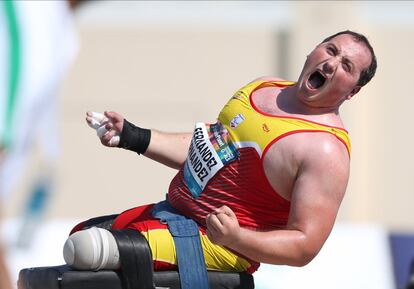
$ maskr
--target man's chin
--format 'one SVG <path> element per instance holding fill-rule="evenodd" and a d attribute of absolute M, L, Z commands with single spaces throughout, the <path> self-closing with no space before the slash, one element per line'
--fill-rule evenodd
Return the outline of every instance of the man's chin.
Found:
<path fill-rule="evenodd" d="M 304 85 L 304 86 L 300 88 L 298 92 L 298 96 L 304 99 L 311 99 L 320 94 L 320 90 L 318 89 L 313 89 L 309 87 L 306 85 Z"/>

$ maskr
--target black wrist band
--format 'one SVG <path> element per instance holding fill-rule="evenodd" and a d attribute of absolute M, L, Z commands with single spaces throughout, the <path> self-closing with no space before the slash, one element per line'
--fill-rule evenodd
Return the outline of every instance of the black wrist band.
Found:
<path fill-rule="evenodd" d="M 145 129 L 138 127 L 124 119 L 124 123 L 122 131 L 120 137 L 120 141 L 118 147 L 133 151 L 139 154 L 145 153 L 149 145 L 151 137 L 151 129 Z"/>

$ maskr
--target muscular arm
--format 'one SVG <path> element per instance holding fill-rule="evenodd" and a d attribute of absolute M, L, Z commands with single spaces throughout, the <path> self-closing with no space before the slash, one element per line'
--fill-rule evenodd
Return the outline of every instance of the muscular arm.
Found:
<path fill-rule="evenodd" d="M 330 143 L 322 146 L 310 143 L 308 149 L 308 153 L 304 153 L 293 189 L 291 201 L 291 209 L 286 229 L 263 232 L 254 231 L 239 227 L 235 215 L 229 208 L 223 207 L 213 214 L 209 215 L 207 223 L 209 237 L 215 242 L 226 246 L 250 258 L 259 262 L 297 266 L 303 266 L 310 262 L 317 254 L 330 234 L 342 199 L 345 191 L 348 177 L 348 156 L 341 144 L 337 145 Z M 316 153 L 310 153 L 312 145 L 317 146 Z"/>
<path fill-rule="evenodd" d="M 117 112 L 105 112 L 104 115 L 96 113 L 87 112 L 86 119 L 87 123 L 93 128 L 97 130 L 101 143 L 105 146 L 112 147 L 121 146 L 139 153 L 145 152 L 142 155 L 175 169 L 179 169 L 184 162 L 186 158 L 191 139 L 191 133 L 167 133 L 152 129 L 150 138 L 142 137 L 138 137 L 143 129 L 134 126 L 129 124 L 127 134 L 124 130 L 125 118 Z M 122 146 L 122 139 L 119 141 L 119 137 L 128 139 L 128 146 Z M 148 146 L 141 150 L 141 145 L 135 146 L 143 143 L 148 144 Z M 149 143 L 144 140 L 149 140 Z"/>

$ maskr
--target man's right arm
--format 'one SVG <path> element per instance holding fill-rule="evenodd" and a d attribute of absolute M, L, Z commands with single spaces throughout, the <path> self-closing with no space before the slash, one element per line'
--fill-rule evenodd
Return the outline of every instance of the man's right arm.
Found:
<path fill-rule="evenodd" d="M 185 161 L 190 143 L 192 134 L 190 133 L 167 133 L 152 129 L 150 130 L 137 127 L 125 120 L 123 116 L 115 112 L 106 112 L 98 117 L 96 117 L 97 113 L 88 112 L 86 120 L 90 126 L 96 129 L 102 144 L 109 147 L 120 147 L 126 149 L 131 150 L 172 168 L 179 169 Z"/>
<path fill-rule="evenodd" d="M 188 151 L 190 144 L 192 133 L 170 133 L 162 132 L 152 129 L 151 132 L 151 138 L 150 143 L 144 155 L 145 156 L 158 162 L 175 169 L 180 169 L 182 165 L 186 159 Z"/>

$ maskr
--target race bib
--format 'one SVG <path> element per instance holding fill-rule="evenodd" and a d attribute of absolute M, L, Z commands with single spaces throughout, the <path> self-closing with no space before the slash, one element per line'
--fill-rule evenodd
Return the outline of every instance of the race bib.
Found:
<path fill-rule="evenodd" d="M 222 168 L 239 157 L 239 153 L 230 138 L 226 129 L 219 122 L 215 124 L 196 123 L 193 135 L 184 169 L 184 179 L 188 188 L 194 197 L 199 197 L 210 179 Z"/>

